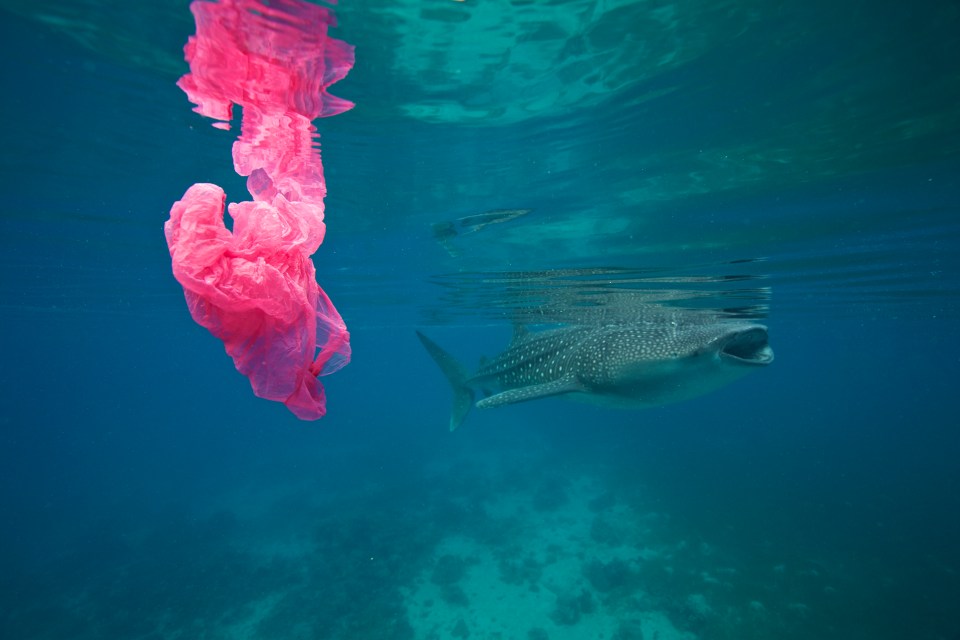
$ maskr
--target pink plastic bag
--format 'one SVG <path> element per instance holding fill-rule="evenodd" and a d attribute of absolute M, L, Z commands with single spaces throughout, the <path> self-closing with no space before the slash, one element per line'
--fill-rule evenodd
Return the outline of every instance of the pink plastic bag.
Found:
<path fill-rule="evenodd" d="M 174 206 L 164 229 L 176 279 L 181 283 L 193 319 L 223 341 L 238 370 L 249 378 L 256 396 L 283 402 L 300 419 L 318 419 L 325 414 L 325 393 L 316 376 L 332 373 L 350 361 L 349 333 L 331 301 L 317 284 L 311 256 L 322 243 L 325 231 L 323 199 L 326 189 L 312 118 L 343 112 L 353 104 L 326 94 L 326 87 L 344 77 L 353 64 L 353 47 L 326 35 L 334 17 L 328 9 L 296 0 L 272 0 L 268 6 L 254 0 L 196 1 L 191 5 L 198 31 L 184 48 L 191 71 L 178 82 L 202 115 L 229 121 L 234 103 L 243 106 L 241 134 L 233 149 L 235 171 L 246 176 L 253 201 L 230 204 L 228 210 L 233 220 L 232 233 L 224 224 L 225 193 L 214 184 L 194 184 Z M 228 129 L 227 122 L 213 125 Z"/>

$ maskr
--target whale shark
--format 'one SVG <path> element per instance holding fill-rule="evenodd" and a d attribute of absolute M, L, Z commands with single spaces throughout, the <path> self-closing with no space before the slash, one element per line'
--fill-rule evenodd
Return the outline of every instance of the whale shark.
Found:
<path fill-rule="evenodd" d="M 570 325 L 536 331 L 517 325 L 511 342 L 504 351 L 492 359 L 483 361 L 476 372 L 470 373 L 452 356 L 419 330 L 417 336 L 452 386 L 454 398 L 449 427 L 452 432 L 462 424 L 480 391 L 484 396 L 474 406 L 483 409 L 556 396 L 619 408 L 645 408 L 680 401 L 710 392 L 772 362 L 774 358 L 766 326 L 740 319 L 733 319 L 702 311 L 653 307 L 630 321 L 596 325 Z"/>

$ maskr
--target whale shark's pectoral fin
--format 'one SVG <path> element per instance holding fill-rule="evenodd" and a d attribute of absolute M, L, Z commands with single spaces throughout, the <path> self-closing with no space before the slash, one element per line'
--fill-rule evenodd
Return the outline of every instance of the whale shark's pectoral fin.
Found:
<path fill-rule="evenodd" d="M 571 375 L 554 381 L 512 389 L 488 397 L 481 400 L 475 405 L 479 408 L 490 408 L 574 392 L 582 392 L 586 390 L 576 377 Z"/>

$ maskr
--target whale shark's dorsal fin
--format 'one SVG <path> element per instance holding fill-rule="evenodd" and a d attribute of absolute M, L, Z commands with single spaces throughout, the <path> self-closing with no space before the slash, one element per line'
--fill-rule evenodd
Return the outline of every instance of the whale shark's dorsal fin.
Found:
<path fill-rule="evenodd" d="M 524 339 L 530 333 L 526 326 L 516 323 L 513 328 L 513 334 L 511 344 L 514 344 Z"/>
<path fill-rule="evenodd" d="M 475 405 L 479 408 L 490 408 L 563 394 L 584 391 L 584 387 L 573 374 L 559 379 L 539 384 L 526 386 L 512 389 L 496 394 L 481 400 Z"/>

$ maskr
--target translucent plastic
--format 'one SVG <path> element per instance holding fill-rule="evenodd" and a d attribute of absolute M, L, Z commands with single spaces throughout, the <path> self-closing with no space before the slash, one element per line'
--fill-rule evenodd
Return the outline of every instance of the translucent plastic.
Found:
<path fill-rule="evenodd" d="M 255 395 L 284 403 L 300 419 L 318 419 L 326 413 L 324 389 L 316 377 L 334 372 L 350 361 L 349 333 L 336 309 L 317 283 L 311 256 L 323 242 L 325 183 L 313 119 L 346 111 L 353 104 L 327 94 L 326 87 L 344 77 L 353 64 L 353 47 L 326 35 L 334 17 L 328 9 L 296 0 L 270 0 L 269 6 L 253 0 L 194 1 L 191 6 L 198 29 L 184 49 L 191 71 L 178 82 L 202 115 L 229 121 L 234 103 L 242 107 L 241 135 L 233 147 L 234 167 L 247 181 L 252 200 L 228 205 L 227 210 L 233 219 L 232 232 L 224 224 L 225 193 L 214 184 L 194 184 L 173 207 L 164 229 L 176 278 L 183 287 L 188 307 L 195 321 L 223 341 L 238 370 L 249 378 Z M 229 129 L 227 121 L 213 125 Z"/>

